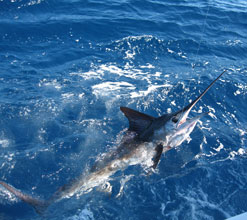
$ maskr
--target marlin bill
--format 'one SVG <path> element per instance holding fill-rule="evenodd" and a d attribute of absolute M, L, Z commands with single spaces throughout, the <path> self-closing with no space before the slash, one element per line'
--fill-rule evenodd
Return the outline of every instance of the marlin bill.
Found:
<path fill-rule="evenodd" d="M 208 112 L 204 113 L 192 118 L 188 119 L 188 116 L 191 110 L 213 85 L 226 71 L 223 71 L 195 100 L 183 108 L 173 113 L 165 114 L 159 117 L 154 117 L 126 107 L 120 107 L 120 109 L 127 118 L 129 122 L 129 126 L 128 131 L 125 132 L 120 143 L 115 149 L 105 153 L 100 159 L 96 160 L 95 164 L 87 172 L 82 174 L 68 183 L 60 187 L 49 199 L 45 200 L 39 199 L 27 194 L 5 182 L 0 181 L 0 185 L 8 191 L 12 193 L 18 198 L 32 206 L 39 214 L 43 215 L 48 207 L 52 204 L 64 198 L 67 198 L 79 193 L 80 195 L 90 192 L 93 188 L 102 186 L 108 182 L 110 177 L 119 170 L 123 170 L 130 166 L 146 164 L 151 172 L 156 169 L 163 153 L 182 144 L 182 143 L 190 134 L 199 120 L 208 114 Z"/>

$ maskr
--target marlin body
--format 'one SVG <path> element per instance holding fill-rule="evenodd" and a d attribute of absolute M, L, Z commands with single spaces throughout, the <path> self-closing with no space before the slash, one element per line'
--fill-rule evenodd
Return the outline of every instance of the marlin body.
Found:
<path fill-rule="evenodd" d="M 40 200 L 24 193 L 10 185 L 0 180 L 1 185 L 20 199 L 34 207 L 38 214 L 43 214 L 47 207 L 53 203 L 64 198 L 67 198 L 79 193 L 82 194 L 89 192 L 95 187 L 101 186 L 107 183 L 110 177 L 119 170 L 123 170 L 129 166 L 134 165 L 143 164 L 151 170 L 154 170 L 157 166 L 163 153 L 171 149 L 180 145 L 190 135 L 199 119 L 209 113 L 203 113 L 191 119 L 187 119 L 188 115 L 193 107 L 204 95 L 215 82 L 223 75 L 224 71 L 192 102 L 182 109 L 174 113 L 166 114 L 159 117 L 153 117 L 151 116 L 126 107 L 120 107 L 120 109 L 129 120 L 129 129 L 123 137 L 121 142 L 117 148 L 107 153 L 101 158 L 97 160 L 92 168 L 85 174 L 83 174 L 69 183 L 61 187 L 47 200 Z"/>

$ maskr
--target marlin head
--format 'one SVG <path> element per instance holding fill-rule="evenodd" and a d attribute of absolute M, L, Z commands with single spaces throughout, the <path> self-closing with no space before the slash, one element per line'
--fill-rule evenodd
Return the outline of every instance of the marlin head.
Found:
<path fill-rule="evenodd" d="M 188 120 L 187 119 L 190 112 L 195 105 L 206 93 L 213 85 L 223 74 L 226 70 L 225 70 L 200 94 L 197 98 L 185 107 L 182 109 L 174 113 L 168 114 L 165 115 L 160 117 L 160 118 L 164 120 L 164 131 L 166 138 L 166 143 L 170 148 L 175 147 L 181 144 L 189 135 L 193 130 L 196 124 L 200 119 L 202 117 L 208 114 L 210 112 L 203 113 L 195 117 Z"/>

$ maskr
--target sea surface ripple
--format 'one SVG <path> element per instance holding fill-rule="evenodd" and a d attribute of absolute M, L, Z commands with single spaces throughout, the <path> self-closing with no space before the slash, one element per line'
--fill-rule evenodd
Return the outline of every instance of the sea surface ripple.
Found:
<path fill-rule="evenodd" d="M 119 106 L 127 106 L 154 116 L 177 110 L 192 100 L 214 79 L 226 68 L 226 73 L 197 105 L 191 115 L 210 110 L 209 116 L 202 119 L 186 142 L 176 149 L 170 151 L 162 157 L 157 172 L 150 176 L 146 176 L 141 167 L 130 167 L 125 171 L 116 174 L 110 182 L 113 188 L 111 197 L 95 190 L 85 195 L 64 199 L 52 205 L 47 211 L 47 219 L 91 220 L 106 219 L 130 220 L 161 219 L 221 220 L 247 211 L 247 153 L 247 25 L 247 2 L 243 0 L 181 0 L 177 1 L 169 0 L 82 0 L 0 0 L 0 179 L 29 194 L 45 199 L 49 198 L 56 189 L 89 168 L 97 158 L 114 147 L 121 137 L 122 131 L 128 127 L 128 121 L 119 110 Z M 0 186 L 0 220 L 12 220 L 41 219 L 30 206 L 20 201 Z M 122 194 L 116 199 L 119 189 Z"/>

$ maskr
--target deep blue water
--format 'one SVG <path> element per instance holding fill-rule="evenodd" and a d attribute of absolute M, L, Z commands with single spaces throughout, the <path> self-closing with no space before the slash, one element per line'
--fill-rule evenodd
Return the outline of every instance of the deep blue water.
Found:
<path fill-rule="evenodd" d="M 247 114 L 247 4 L 245 0 L 190 0 L 169 1 L 149 0 L 66 0 L 60 1 L 38 0 L 1 0 L 0 5 L 0 179 L 29 194 L 46 199 L 60 186 L 77 176 L 93 164 L 99 155 L 110 150 L 121 136 L 121 131 L 128 127 L 128 121 L 119 110 L 119 106 L 127 106 L 154 116 L 177 110 L 193 99 L 214 79 L 225 69 L 229 69 L 198 104 L 192 114 L 210 111 L 210 116 L 203 118 L 190 136 L 179 148 L 170 151 L 161 158 L 157 173 L 147 177 L 140 166 L 131 167 L 111 180 L 113 191 L 110 197 L 96 190 L 84 195 L 62 200 L 52 205 L 46 212 L 47 219 L 91 220 L 95 219 L 163 219 L 223 219 L 247 211 L 247 154 Z M 0 187 L 0 219 L 41 219 L 29 205 L 25 204 Z M 125 185 L 121 196 L 116 199 L 121 180 L 130 174 L 134 175 Z"/>

